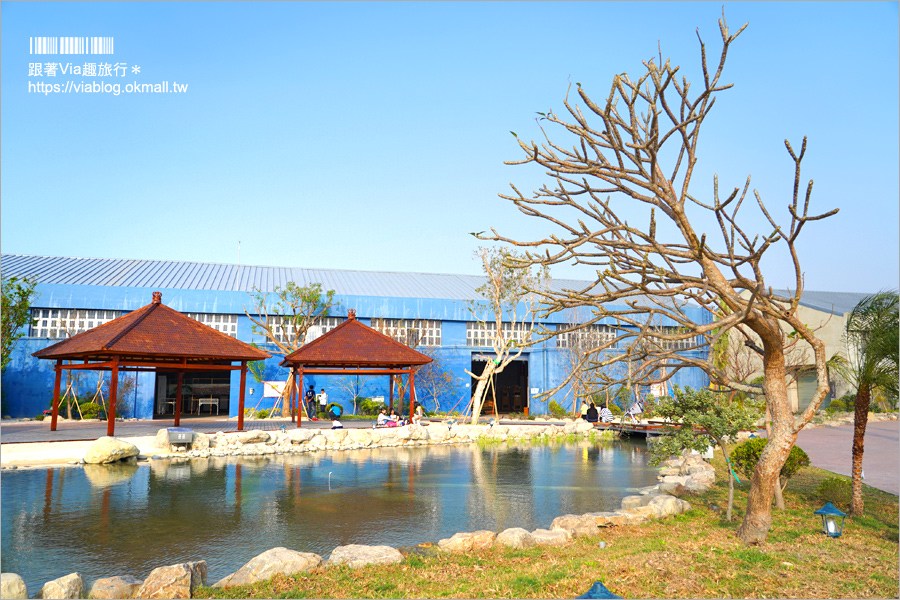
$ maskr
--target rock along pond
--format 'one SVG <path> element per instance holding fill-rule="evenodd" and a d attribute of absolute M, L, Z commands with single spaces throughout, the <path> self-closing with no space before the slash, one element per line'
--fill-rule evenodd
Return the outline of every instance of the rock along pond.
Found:
<path fill-rule="evenodd" d="M 45 582 L 76 571 L 89 583 L 100 577 L 129 574 L 142 579 L 155 567 L 202 559 L 208 562 L 210 583 L 232 573 L 256 555 L 277 546 L 328 556 L 335 547 L 347 544 L 388 545 L 399 548 L 449 537 L 458 532 L 486 529 L 498 532 L 510 527 L 547 528 L 556 516 L 618 509 L 622 497 L 657 482 L 643 440 L 604 442 L 474 444 L 389 448 L 260 457 L 157 460 L 146 463 L 2 471 L 2 571 L 21 574 L 30 590 L 38 590 Z"/>

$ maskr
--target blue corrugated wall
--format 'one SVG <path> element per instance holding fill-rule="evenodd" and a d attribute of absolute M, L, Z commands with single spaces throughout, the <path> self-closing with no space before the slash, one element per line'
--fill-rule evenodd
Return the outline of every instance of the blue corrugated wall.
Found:
<path fill-rule="evenodd" d="M 463 409 L 472 390 L 469 386 L 470 378 L 465 372 L 478 350 L 466 346 L 466 324 L 471 318 L 467 303 L 457 300 L 340 296 L 330 314 L 337 316 L 345 315 L 348 308 L 354 308 L 363 323 L 369 324 L 370 317 L 442 320 L 442 346 L 436 354 L 455 380 L 455 390 L 439 401 L 439 406 L 420 389 L 418 400 L 429 410 Z M 2 376 L 3 413 L 15 417 L 32 417 L 49 408 L 54 380 L 53 361 L 35 359 L 31 354 L 56 342 L 48 339 L 22 338 L 14 350 L 11 362 Z M 150 303 L 152 292 L 158 288 L 123 288 L 119 287 L 39 284 L 35 307 L 120 310 L 131 311 Z M 163 304 L 182 312 L 239 314 L 237 338 L 244 341 L 254 342 L 271 351 L 274 347 L 263 343 L 262 337 L 252 333 L 250 320 L 244 314 L 244 308 L 252 309 L 252 301 L 248 293 L 193 290 L 173 290 L 162 288 Z M 537 346 L 520 357 L 528 362 L 528 387 L 542 392 L 553 387 L 566 377 L 565 362 L 559 349 Z M 136 390 L 118 407 L 123 416 L 145 419 L 152 418 L 155 393 L 155 374 L 140 373 Z M 305 385 L 313 384 L 317 392 L 325 387 L 331 401 L 340 402 L 348 414 L 352 411 L 352 396 L 338 385 L 341 376 L 306 376 Z M 263 385 L 247 374 L 245 407 L 271 408 L 274 398 L 263 398 Z M 676 374 L 671 383 L 697 388 L 708 386 L 708 377 L 699 369 L 685 369 Z M 361 390 L 363 397 L 389 396 L 387 376 L 369 378 Z M 285 381 L 288 370 L 277 365 L 283 357 L 276 355 L 266 363 L 264 381 Z M 230 416 L 237 416 L 240 379 L 239 370 L 231 373 Z M 86 372 L 81 377 L 79 394 L 92 393 L 96 388 L 98 372 Z M 532 399 L 529 404 L 531 414 L 546 414 L 549 401 Z M 567 409 L 572 404 L 565 388 L 555 399 Z M 698 308 L 687 308 L 695 318 L 709 320 L 708 314 Z M 547 322 L 565 322 L 565 315 L 558 315 Z"/>

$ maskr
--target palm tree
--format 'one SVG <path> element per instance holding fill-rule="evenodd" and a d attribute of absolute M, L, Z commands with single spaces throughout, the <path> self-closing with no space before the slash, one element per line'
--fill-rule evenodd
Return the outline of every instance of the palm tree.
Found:
<path fill-rule="evenodd" d="M 863 515 L 862 478 L 863 444 L 871 398 L 874 391 L 879 391 L 895 399 L 898 394 L 898 346 L 900 342 L 900 326 L 898 322 L 898 293 L 893 291 L 883 291 L 862 299 L 848 316 L 844 336 L 848 353 L 838 364 L 838 371 L 852 385 L 856 387 L 854 426 L 854 436 L 852 450 L 852 489 L 851 514 Z"/>

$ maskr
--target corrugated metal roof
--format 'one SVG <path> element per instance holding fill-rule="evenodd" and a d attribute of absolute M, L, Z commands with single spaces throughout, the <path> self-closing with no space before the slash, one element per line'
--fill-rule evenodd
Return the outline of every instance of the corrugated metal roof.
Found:
<path fill-rule="evenodd" d="M 449 300 L 477 300 L 482 298 L 475 290 L 486 282 L 483 276 L 445 274 L 274 267 L 176 261 L 82 258 L 2 254 L 0 265 L 4 276 L 33 276 L 42 284 L 84 285 L 170 289 L 251 292 L 255 286 L 267 293 L 292 281 L 301 286 L 320 282 L 325 290 L 334 290 L 338 295 L 442 299 Z M 801 300 L 802 305 L 829 313 L 846 314 L 868 293 L 805 291 Z M 553 279 L 551 289 L 582 289 L 591 282 L 577 280 Z M 789 291 L 781 290 L 776 292 L 786 296 Z"/>
<path fill-rule="evenodd" d="M 301 286 L 320 282 L 325 290 L 334 290 L 339 295 L 467 300 L 481 298 L 475 290 L 486 282 L 483 276 L 443 274 L 272 267 L 191 262 L 60 257 L 4 254 L 0 260 L 4 276 L 32 276 L 41 284 L 80 285 L 222 291 L 252 291 L 255 286 L 267 292 L 292 281 Z M 582 288 L 586 282 L 569 280 L 553 280 L 553 289 L 565 287 Z"/>
<path fill-rule="evenodd" d="M 810 291 L 805 289 L 801 297 L 800 304 L 804 306 L 830 314 L 843 315 L 852 311 L 861 300 L 868 296 L 873 295 L 868 293 L 844 292 Z M 774 290 L 775 294 L 786 296 L 792 295 L 792 292 L 788 290 Z"/>

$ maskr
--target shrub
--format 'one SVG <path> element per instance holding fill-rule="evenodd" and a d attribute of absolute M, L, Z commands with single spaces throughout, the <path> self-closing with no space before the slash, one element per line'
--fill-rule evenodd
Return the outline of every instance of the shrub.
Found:
<path fill-rule="evenodd" d="M 42 414 L 38 414 L 33 418 L 37 421 L 43 421 L 45 417 L 46 416 Z"/>
<path fill-rule="evenodd" d="M 761 454 L 766 445 L 768 440 L 763 438 L 752 438 L 738 445 L 732 452 L 730 457 L 735 469 L 747 477 L 751 477 L 759 460 Z M 798 446 L 794 445 L 780 473 L 780 477 L 784 480 L 790 479 L 801 467 L 810 465 L 809 456 Z"/>
<path fill-rule="evenodd" d="M 621 415 L 623 414 L 623 410 L 614 402 L 610 402 L 609 406 L 609 410 L 615 415 Z M 598 407 L 602 405 L 597 405 Z"/>
<path fill-rule="evenodd" d="M 261 409 L 256 412 L 256 418 L 259 419 L 264 419 L 269 417 L 271 412 L 270 410 L 266 409 Z"/>
<path fill-rule="evenodd" d="M 326 406 L 324 414 L 330 419 L 336 414 L 334 410 L 336 408 L 338 409 L 340 416 L 343 416 L 345 411 L 342 405 L 338 403 L 334 402 L 329 402 Z"/>
<path fill-rule="evenodd" d="M 374 400 L 370 398 L 362 398 L 358 405 L 360 412 L 365 415 L 377 415 L 381 409 L 387 409 L 386 405 L 382 402 Z"/>
<path fill-rule="evenodd" d="M 87 402 L 80 405 L 81 414 L 84 419 L 95 419 L 100 418 L 101 411 L 101 407 L 97 404 L 91 402 Z"/>
<path fill-rule="evenodd" d="M 850 506 L 852 494 L 851 480 L 845 477 L 834 476 L 823 479 L 820 483 L 816 492 L 818 497 L 825 502 L 830 502 L 836 506 L 846 508 Z"/>
<path fill-rule="evenodd" d="M 557 418 L 562 418 L 567 414 L 565 409 L 554 400 L 551 400 L 548 409 L 551 415 Z"/>

